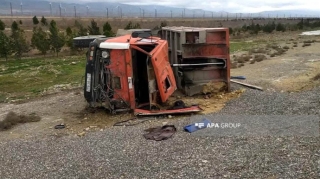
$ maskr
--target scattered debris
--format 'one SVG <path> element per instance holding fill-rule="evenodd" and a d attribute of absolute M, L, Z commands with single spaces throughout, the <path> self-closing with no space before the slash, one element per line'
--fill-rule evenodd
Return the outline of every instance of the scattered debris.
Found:
<path fill-rule="evenodd" d="M 165 125 L 161 127 L 150 128 L 144 131 L 149 132 L 149 133 L 142 135 L 148 140 L 153 140 L 157 141 L 166 140 L 173 136 L 173 135 L 176 131 L 176 129 L 174 125 Z"/>
<path fill-rule="evenodd" d="M 78 134 L 79 137 L 83 137 L 86 133 L 84 132 L 82 132 Z"/>
<path fill-rule="evenodd" d="M 230 79 L 239 79 L 243 80 L 247 78 L 244 76 L 231 76 Z"/>
<path fill-rule="evenodd" d="M 184 130 L 187 132 L 191 133 L 196 131 L 202 129 L 206 128 L 207 125 L 212 123 L 207 119 L 204 118 L 203 120 L 198 123 L 195 123 L 184 127 Z"/>
<path fill-rule="evenodd" d="M 0 121 L 0 131 L 3 131 L 11 129 L 14 126 L 20 123 L 26 123 L 33 122 L 37 122 L 41 120 L 41 117 L 38 116 L 33 113 L 27 116 L 25 115 L 19 115 L 11 111 L 7 114 L 7 115 L 3 121 Z"/>
<path fill-rule="evenodd" d="M 203 87 L 202 93 L 204 94 L 213 93 L 217 93 L 222 91 L 225 90 L 226 86 L 226 83 L 224 82 L 210 82 L 206 84 Z"/>
<path fill-rule="evenodd" d="M 138 120 L 138 118 L 134 117 L 135 118 L 130 118 L 130 119 L 118 122 L 117 122 L 112 126 L 133 126 L 139 124 L 140 124 L 149 120 L 150 120 L 150 118 L 146 118 L 142 120 Z"/>
<path fill-rule="evenodd" d="M 65 127 L 65 125 L 63 124 L 59 124 L 55 126 L 55 129 L 64 129 Z"/>
<path fill-rule="evenodd" d="M 261 90 L 263 90 L 263 88 L 256 86 L 244 83 L 232 80 L 229 81 L 245 86 L 256 89 Z"/>

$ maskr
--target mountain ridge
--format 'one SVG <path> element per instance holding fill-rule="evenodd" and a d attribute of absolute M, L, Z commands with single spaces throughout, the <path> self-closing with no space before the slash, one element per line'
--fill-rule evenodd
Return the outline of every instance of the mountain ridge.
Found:
<path fill-rule="evenodd" d="M 56 16 L 60 16 L 60 11 L 59 6 L 61 2 L 61 15 L 66 16 L 73 16 L 76 8 L 77 16 L 114 16 L 143 17 L 172 17 L 212 17 L 210 16 L 219 17 L 245 17 L 261 16 L 266 17 L 305 17 L 307 16 L 320 17 L 320 11 L 298 10 L 285 10 L 267 11 L 256 13 L 230 13 L 222 9 L 215 12 L 206 11 L 201 9 L 187 9 L 176 7 L 154 5 L 139 5 L 141 6 L 109 2 L 88 2 L 72 0 L 65 1 L 61 0 L 23 0 L 21 13 L 21 0 L 2 0 L 0 3 L 0 14 L 5 15 L 11 15 L 10 2 L 12 2 L 12 10 L 14 15 L 42 15 L 46 16 L 51 15 L 51 11 L 52 9 L 52 15 Z M 50 8 L 50 1 L 51 2 L 51 10 Z"/>

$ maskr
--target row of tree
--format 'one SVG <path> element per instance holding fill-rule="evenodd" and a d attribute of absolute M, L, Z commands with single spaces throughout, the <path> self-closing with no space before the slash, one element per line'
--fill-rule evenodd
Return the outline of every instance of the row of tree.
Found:
<path fill-rule="evenodd" d="M 0 53 L 1 57 L 3 57 L 7 59 L 11 54 L 14 54 L 16 58 L 20 59 L 23 53 L 28 52 L 29 50 L 29 45 L 26 40 L 24 33 L 24 30 L 20 28 L 18 23 L 15 21 L 12 23 L 11 28 L 11 33 L 8 37 L 4 31 L 5 29 L 5 25 L 1 20 L 0 22 Z"/>
<path fill-rule="evenodd" d="M 55 21 L 51 20 L 49 24 L 44 16 L 39 20 L 35 15 L 32 19 L 33 25 L 33 32 L 31 42 L 27 42 L 24 30 L 18 25 L 23 23 L 20 20 L 18 24 L 15 20 L 11 26 L 11 34 L 9 35 L 5 34 L 5 29 L 6 25 L 0 20 L 0 57 L 9 58 L 13 53 L 16 59 L 21 59 L 23 53 L 27 53 L 32 49 L 37 49 L 41 54 L 45 56 L 50 51 L 54 52 L 58 56 L 63 47 L 66 46 L 70 48 L 71 52 L 77 50 L 73 45 L 73 39 L 78 36 L 95 35 L 104 35 L 108 37 L 111 37 L 116 35 L 111 26 L 108 22 L 104 22 L 101 33 L 100 28 L 97 23 L 92 19 L 90 25 L 86 27 L 76 20 L 75 21 L 74 28 L 67 27 L 65 31 L 60 31 Z M 129 22 L 123 29 L 140 29 L 141 27 L 139 23 L 135 23 Z M 163 25 L 161 22 L 161 26 Z"/>
<path fill-rule="evenodd" d="M 42 17 L 40 21 L 35 15 L 32 20 L 34 26 L 32 35 L 31 42 L 28 42 L 25 35 L 25 31 L 19 26 L 23 24 L 20 20 L 18 24 L 15 20 L 11 25 L 11 34 L 5 32 L 6 24 L 0 20 L 0 56 L 7 60 L 9 56 L 13 55 L 17 59 L 21 59 L 23 53 L 27 53 L 32 49 L 36 49 L 44 56 L 50 51 L 54 52 L 58 56 L 59 53 L 65 45 L 69 47 L 73 52 L 75 49 L 73 46 L 73 38 L 79 36 L 86 36 L 88 33 L 92 35 L 101 35 L 100 30 L 97 24 L 94 20 L 91 21 L 91 25 L 86 28 L 80 23 L 77 21 L 75 21 L 75 29 L 68 27 L 65 31 L 60 31 L 55 21 L 51 20 L 49 24 L 46 18 Z M 107 21 L 103 26 L 103 34 L 109 37 L 115 35 L 110 24 Z"/>
<path fill-rule="evenodd" d="M 11 33 L 5 33 L 6 26 L 0 19 L 0 57 L 8 58 L 9 56 L 14 55 L 16 59 L 21 59 L 23 53 L 29 52 L 32 48 L 37 50 L 44 56 L 50 51 L 54 52 L 58 56 L 63 47 L 66 46 L 70 48 L 72 53 L 76 50 L 73 46 L 73 38 L 80 36 L 93 35 L 104 35 L 108 37 L 115 36 L 115 32 L 113 32 L 111 25 L 107 22 L 104 23 L 101 30 L 97 23 L 93 20 L 91 20 L 90 25 L 86 27 L 76 20 L 73 28 L 67 27 L 65 31 L 60 31 L 55 21 L 51 20 L 49 24 L 44 16 L 39 20 L 35 15 L 32 19 L 33 25 L 33 34 L 30 43 L 26 39 L 24 30 L 19 26 L 22 25 L 22 21 L 16 22 L 15 20 L 11 25 Z M 241 32 L 248 32 L 252 34 L 257 34 L 261 31 L 267 33 L 271 33 L 274 31 L 296 30 L 310 28 L 316 28 L 320 27 L 320 20 L 302 20 L 296 24 L 286 24 L 271 22 L 263 25 L 257 24 L 253 22 L 249 25 L 246 24 L 239 28 L 234 29 L 230 28 L 230 34 L 238 34 Z M 123 29 L 140 29 L 141 27 L 139 23 L 129 22 Z M 164 20 L 160 25 L 154 28 L 155 30 L 168 25 Z"/>
<path fill-rule="evenodd" d="M 318 19 L 312 19 L 314 20 L 306 19 L 301 19 L 298 23 L 294 24 L 287 24 L 279 23 L 281 22 L 275 23 L 274 21 L 263 25 L 257 24 L 259 23 L 255 24 L 252 20 L 252 23 L 249 25 L 245 24 L 241 27 L 243 28 L 236 28 L 234 29 L 230 28 L 230 34 L 234 34 L 235 35 L 240 33 L 241 32 L 248 32 L 251 34 L 257 34 L 262 31 L 262 32 L 267 33 L 271 33 L 275 31 L 285 32 L 286 31 L 293 31 L 307 29 L 319 28 L 320 26 L 320 20 Z"/>

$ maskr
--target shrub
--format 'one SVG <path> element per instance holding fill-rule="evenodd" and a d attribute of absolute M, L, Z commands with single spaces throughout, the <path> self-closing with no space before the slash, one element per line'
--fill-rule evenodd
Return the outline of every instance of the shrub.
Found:
<path fill-rule="evenodd" d="M 266 56 L 265 55 L 257 54 L 259 55 L 255 55 L 254 58 L 255 61 L 260 62 L 266 59 Z"/>

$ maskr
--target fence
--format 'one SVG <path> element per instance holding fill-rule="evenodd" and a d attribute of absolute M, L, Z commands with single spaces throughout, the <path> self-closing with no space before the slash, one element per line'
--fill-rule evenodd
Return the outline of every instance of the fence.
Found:
<path fill-rule="evenodd" d="M 91 17 L 122 18 L 184 18 L 191 19 L 189 18 L 218 19 L 234 20 L 243 19 L 265 19 L 269 18 L 280 19 L 290 19 L 313 18 L 320 18 L 320 15 L 305 15 L 297 14 L 291 15 L 281 14 L 251 13 L 234 13 L 220 12 L 196 11 L 188 9 L 184 9 L 179 12 L 176 10 L 169 10 L 145 9 L 139 8 L 129 9 L 127 8 L 123 9 L 119 6 L 111 8 L 99 8 L 91 9 L 88 7 L 79 7 L 73 6 L 53 8 L 51 6 L 47 9 L 29 10 L 23 10 L 22 6 L 19 8 L 10 6 L 7 10 L 1 10 L 0 15 L 5 16 L 34 16 L 59 17 L 78 17 L 82 18 Z"/>

